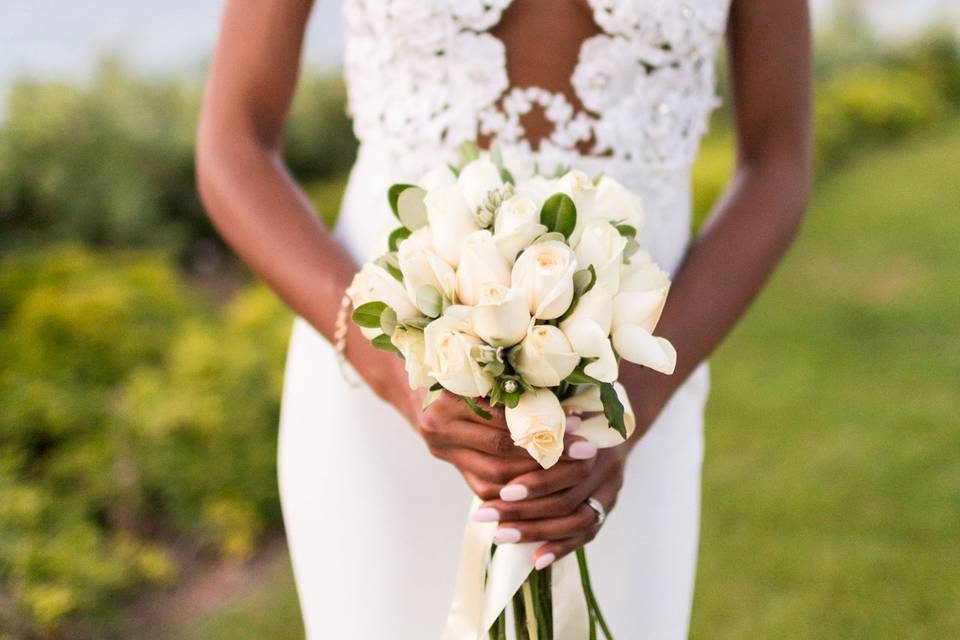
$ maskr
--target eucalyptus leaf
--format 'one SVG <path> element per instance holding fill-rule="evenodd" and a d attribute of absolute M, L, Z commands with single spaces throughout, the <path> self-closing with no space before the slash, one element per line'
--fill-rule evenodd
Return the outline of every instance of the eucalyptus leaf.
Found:
<path fill-rule="evenodd" d="M 555 241 L 564 242 L 566 241 L 566 237 L 562 233 L 556 232 L 547 232 L 539 236 L 534 240 L 533 244 L 537 244 L 543 242 Z"/>
<path fill-rule="evenodd" d="M 628 238 L 635 238 L 637 235 L 637 230 L 634 226 L 623 223 L 618 224 L 613 225 L 620 234 L 622 236 Z"/>
<path fill-rule="evenodd" d="M 506 183 L 513 185 L 517 184 L 512 173 L 505 167 L 501 167 L 499 170 L 501 180 Z"/>
<path fill-rule="evenodd" d="M 415 317 L 413 318 L 408 318 L 401 323 L 404 327 L 409 329 L 424 330 L 433 319 L 426 317 Z"/>
<path fill-rule="evenodd" d="M 410 188 L 416 185 L 401 183 L 391 185 L 388 189 L 387 196 L 389 205 L 392 211 L 399 221 L 400 219 L 398 205 L 398 200 L 401 193 Z"/>
<path fill-rule="evenodd" d="M 393 230 L 388 237 L 388 247 L 391 252 L 397 251 L 401 241 L 407 238 L 411 235 L 411 231 L 405 227 L 400 227 Z"/>
<path fill-rule="evenodd" d="M 395 279 L 400 282 L 403 282 L 403 274 L 399 267 L 399 261 L 396 254 L 391 252 L 383 255 L 376 259 L 373 263 L 385 270 Z"/>
<path fill-rule="evenodd" d="M 443 308 L 443 296 L 437 288 L 430 284 L 419 287 L 416 296 L 416 303 L 418 308 L 426 315 L 432 318 L 436 318 L 441 315 Z"/>
<path fill-rule="evenodd" d="M 479 158 L 479 150 L 477 144 L 472 141 L 465 141 L 459 146 L 458 151 L 461 167 Z"/>
<path fill-rule="evenodd" d="M 497 377 L 503 374 L 505 370 L 505 363 L 495 360 L 490 362 L 483 366 L 483 370 L 492 376 Z"/>
<path fill-rule="evenodd" d="M 384 303 L 379 301 L 373 301 L 361 305 L 355 308 L 352 315 L 353 320 L 359 327 L 378 329 L 380 328 L 380 317 L 384 310 L 389 307 Z"/>
<path fill-rule="evenodd" d="M 392 336 L 397 327 L 397 314 L 392 308 L 388 306 L 382 312 L 380 316 L 380 329 L 388 336 Z"/>
<path fill-rule="evenodd" d="M 414 186 L 403 190 L 399 195 L 397 201 L 397 215 L 403 226 L 411 231 L 415 231 L 427 224 L 427 212 L 424 200 L 426 193 L 424 189 Z"/>
<path fill-rule="evenodd" d="M 382 334 L 375 337 L 370 343 L 376 348 L 384 351 L 391 352 L 401 355 L 401 353 L 392 342 L 390 336 Z"/>
<path fill-rule="evenodd" d="M 586 269 L 576 271 L 573 275 L 574 292 L 578 298 L 592 289 L 595 284 L 597 279 L 596 272 L 594 265 L 590 264 Z"/>
<path fill-rule="evenodd" d="M 557 193 L 547 198 L 542 207 L 540 214 L 540 223 L 547 227 L 548 231 L 561 233 L 566 239 L 570 236 L 576 226 L 577 214 L 576 207 L 572 199 L 564 193 Z"/>
<path fill-rule="evenodd" d="M 622 438 L 627 439 L 626 427 L 624 419 L 624 408 L 621 402 L 614 386 L 610 383 L 602 383 L 600 387 L 600 394 L 605 416 L 610 427 L 616 431 Z"/>
<path fill-rule="evenodd" d="M 486 420 L 491 420 L 493 415 L 482 408 L 471 398 L 464 396 L 461 397 L 465 403 L 476 415 Z"/>

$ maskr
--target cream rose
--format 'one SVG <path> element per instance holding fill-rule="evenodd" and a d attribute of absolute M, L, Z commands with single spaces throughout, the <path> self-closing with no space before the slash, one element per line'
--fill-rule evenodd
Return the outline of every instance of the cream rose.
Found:
<path fill-rule="evenodd" d="M 424 332 L 417 330 L 398 327 L 391 337 L 391 341 L 403 355 L 405 368 L 408 375 L 408 382 L 411 389 L 418 389 L 431 386 L 435 381 L 429 374 L 425 358 L 425 345 Z"/>
<path fill-rule="evenodd" d="M 451 266 L 433 251 L 430 231 L 426 226 L 412 233 L 410 237 L 400 243 L 397 253 L 400 269 L 403 276 L 403 284 L 411 301 L 417 302 L 417 293 L 422 286 L 429 285 L 434 287 L 452 301 L 456 294 L 456 275 Z"/>
<path fill-rule="evenodd" d="M 481 288 L 477 304 L 472 309 L 472 324 L 474 332 L 491 346 L 508 347 L 519 343 L 526 335 L 531 319 L 527 304 L 519 292 L 500 285 L 492 284 Z"/>
<path fill-rule="evenodd" d="M 497 189 L 503 184 L 497 167 L 490 159 L 488 154 L 484 154 L 463 167 L 457 180 L 464 198 L 471 212 L 476 211 L 486 203 L 490 191 Z"/>
<path fill-rule="evenodd" d="M 366 263 L 355 276 L 347 291 L 354 307 L 358 307 L 369 302 L 382 302 L 392 308 L 396 313 L 399 320 L 404 320 L 420 315 L 419 311 L 411 302 L 402 284 L 394 278 L 384 269 L 372 263 Z M 375 329 L 362 328 L 364 335 L 369 338 L 379 335 L 380 331 Z"/>
<path fill-rule="evenodd" d="M 427 192 L 455 184 L 457 182 L 457 178 L 448 166 L 444 165 L 435 168 L 426 173 L 417 184 Z"/>
<path fill-rule="evenodd" d="M 526 299 L 531 313 L 535 318 L 549 320 L 561 316 L 569 307 L 573 298 L 574 289 L 572 277 L 577 268 L 576 256 L 565 243 L 558 241 L 546 241 L 531 245 L 520 255 L 513 267 L 511 277 L 512 287 L 518 289 Z"/>
<path fill-rule="evenodd" d="M 646 253 L 635 255 L 631 265 L 623 271 L 620 291 L 613 301 L 612 334 L 613 345 L 621 356 L 628 361 L 643 365 L 665 374 L 673 373 L 676 363 L 676 351 L 670 342 L 663 338 L 652 335 L 658 322 L 666 300 L 670 285 L 668 275 L 654 264 Z"/>
<path fill-rule="evenodd" d="M 566 417 L 558 399 L 551 391 L 544 389 L 533 389 L 522 394 L 516 407 L 505 409 L 506 420 L 513 442 L 518 446 L 522 447 L 545 469 L 554 466 L 562 454 Z"/>
<path fill-rule="evenodd" d="M 469 332 L 470 324 L 470 310 L 465 307 L 449 307 L 442 316 L 429 324 L 424 331 L 425 349 L 425 361 L 429 374 L 446 389 L 455 394 L 473 398 L 487 395 L 492 388 L 493 380 L 471 356 L 472 347 L 484 345 L 480 338 Z"/>
<path fill-rule="evenodd" d="M 616 180 L 608 176 L 604 176 L 597 182 L 596 193 L 589 219 L 594 219 L 623 222 L 636 228 L 638 232 L 642 229 L 644 222 L 644 211 L 642 199 L 635 193 L 626 188 Z"/>
<path fill-rule="evenodd" d="M 606 448 L 622 444 L 625 440 L 614 430 L 610 428 L 609 423 L 603 413 L 603 406 L 600 396 L 600 388 L 595 385 L 580 385 L 573 395 L 564 400 L 561 405 L 566 414 L 581 415 L 587 414 L 582 420 L 580 427 L 576 430 L 576 435 L 590 441 L 599 448 Z M 620 383 L 614 383 L 614 387 L 621 402 L 624 407 L 624 421 L 628 439 L 635 430 L 636 423 L 634 413 L 625 389 Z"/>
<path fill-rule="evenodd" d="M 619 289 L 620 273 L 623 262 L 623 251 L 627 244 L 627 239 L 621 235 L 617 229 L 607 221 L 593 220 L 583 226 L 581 235 L 574 247 L 574 251 L 577 257 L 578 267 L 582 269 L 592 264 L 596 272 L 598 284 L 602 284 L 612 291 Z"/>
<path fill-rule="evenodd" d="M 547 228 L 539 222 L 540 207 L 531 196 L 521 193 L 513 196 L 503 202 L 498 210 L 494 225 L 494 240 L 505 259 L 511 264 L 520 252 L 532 243 L 534 239 L 546 232 Z"/>
<path fill-rule="evenodd" d="M 550 387 L 558 385 L 573 372 L 580 360 L 580 355 L 574 352 L 568 339 L 559 328 L 549 325 L 536 325 L 531 327 L 521 344 L 514 362 L 517 371 L 528 384 L 537 387 Z"/>
<path fill-rule="evenodd" d="M 472 212 L 466 202 L 458 185 L 450 184 L 427 192 L 424 202 L 434 251 L 453 267 L 458 266 L 462 243 L 466 237 L 478 229 Z"/>
<path fill-rule="evenodd" d="M 594 287 L 580 298 L 574 312 L 559 325 L 572 346 L 573 351 L 580 356 L 597 359 L 584 366 L 584 373 L 603 382 L 613 382 L 618 377 L 618 363 L 610 339 L 613 311 L 613 299 L 604 285 L 598 282 Z"/>
<path fill-rule="evenodd" d="M 462 303 L 469 305 L 478 305 L 481 290 L 492 285 L 510 286 L 510 268 L 497 248 L 492 235 L 488 230 L 478 230 L 466 237 L 462 246 L 459 264 L 456 271 L 457 297 Z"/>

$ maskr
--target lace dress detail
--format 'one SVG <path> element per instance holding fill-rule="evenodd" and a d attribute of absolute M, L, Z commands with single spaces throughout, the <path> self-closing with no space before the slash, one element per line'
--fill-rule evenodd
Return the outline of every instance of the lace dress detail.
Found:
<path fill-rule="evenodd" d="M 537 156 L 544 161 L 582 166 L 585 159 L 597 158 L 604 170 L 634 184 L 650 184 L 659 174 L 689 169 L 716 102 L 714 73 L 716 49 L 725 27 L 729 0 L 590 0 L 594 20 L 603 32 L 583 42 L 571 83 L 585 110 L 577 110 L 563 95 L 535 87 L 510 87 L 504 44 L 488 32 L 500 19 L 510 0 L 346 0 L 345 9 L 347 40 L 345 68 L 349 89 L 349 104 L 358 138 L 389 153 L 395 166 L 414 177 L 464 140 L 483 134 L 497 140 L 506 152 L 532 153 L 520 117 L 539 106 L 554 129 L 538 146 Z"/>

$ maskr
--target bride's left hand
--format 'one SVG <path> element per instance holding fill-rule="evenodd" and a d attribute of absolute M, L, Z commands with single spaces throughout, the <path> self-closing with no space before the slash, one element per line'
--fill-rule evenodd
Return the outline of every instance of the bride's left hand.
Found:
<path fill-rule="evenodd" d="M 595 461 L 584 478 L 569 488 L 558 492 L 551 492 L 554 482 L 552 476 L 562 473 L 562 462 L 551 469 L 534 471 L 510 481 L 507 486 L 520 486 L 526 488 L 527 496 L 521 500 L 492 500 L 484 502 L 481 508 L 494 510 L 498 515 L 498 526 L 494 542 L 511 543 L 526 541 L 545 541 L 532 558 L 537 569 L 542 569 L 563 556 L 583 546 L 593 539 L 599 530 L 596 513 L 587 503 L 587 498 L 592 497 L 601 503 L 608 514 L 614 507 L 622 484 L 625 460 L 630 447 L 619 446 L 598 451 Z"/>

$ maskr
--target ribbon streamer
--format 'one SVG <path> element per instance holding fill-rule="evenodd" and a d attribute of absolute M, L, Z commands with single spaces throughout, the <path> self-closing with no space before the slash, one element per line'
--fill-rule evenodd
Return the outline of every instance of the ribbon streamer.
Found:
<path fill-rule="evenodd" d="M 532 555 L 541 543 L 531 542 L 498 546 L 491 562 L 489 555 L 497 523 L 475 523 L 470 518 L 482 502 L 475 498 L 469 512 L 461 552 L 455 589 L 442 640 L 486 640 L 488 631 L 500 614 L 509 604 L 533 568 Z M 555 640 L 582 640 L 588 637 L 588 615 L 576 561 L 573 555 L 569 555 L 552 564 L 552 591 Z"/>

